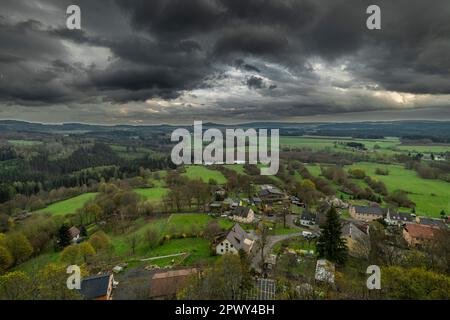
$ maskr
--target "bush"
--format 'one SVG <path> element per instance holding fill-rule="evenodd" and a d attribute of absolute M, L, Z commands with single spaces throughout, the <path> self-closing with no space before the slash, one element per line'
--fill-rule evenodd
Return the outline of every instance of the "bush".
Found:
<path fill-rule="evenodd" d="M 375 170 L 375 174 L 380 175 L 389 175 L 389 170 L 384 168 L 376 168 Z"/>
<path fill-rule="evenodd" d="M 366 176 L 365 171 L 361 169 L 357 168 L 352 168 L 348 171 L 351 178 L 356 179 L 364 179 Z"/>
<path fill-rule="evenodd" d="M 411 208 L 415 206 L 415 203 L 409 199 L 408 200 L 407 194 L 405 191 L 401 190 L 395 190 L 392 194 L 385 198 L 387 202 L 390 202 L 400 207 L 404 207 Z"/>

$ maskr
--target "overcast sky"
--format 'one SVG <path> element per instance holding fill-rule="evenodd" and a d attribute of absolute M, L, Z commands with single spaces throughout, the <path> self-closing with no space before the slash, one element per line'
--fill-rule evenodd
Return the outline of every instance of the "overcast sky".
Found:
<path fill-rule="evenodd" d="M 123 123 L 130 124 L 161 123 L 190 123 L 194 120 L 234 123 L 254 121 L 340 121 L 422 119 L 450 120 L 450 0 L 444 0 L 207 0 L 81 0 L 1 0 L 0 23 L 0 119 L 16 119 L 45 122 Z M 77 4 L 81 7 L 82 30 L 67 30 L 65 9 L 71 4 Z M 367 30 L 366 25 L 366 9 L 371 3 L 381 6 L 382 30 Z"/>

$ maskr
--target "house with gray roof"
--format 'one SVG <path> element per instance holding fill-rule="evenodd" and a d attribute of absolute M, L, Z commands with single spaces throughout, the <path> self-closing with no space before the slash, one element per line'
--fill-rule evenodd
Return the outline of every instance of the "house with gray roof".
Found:
<path fill-rule="evenodd" d="M 434 227 L 446 229 L 446 225 L 442 219 L 427 217 L 418 216 L 417 218 L 416 216 L 416 222 L 422 225 L 423 225 Z"/>
<path fill-rule="evenodd" d="M 387 209 L 375 206 L 350 206 L 349 210 L 350 216 L 354 219 L 367 222 L 380 219 L 385 217 L 389 211 L 389 209 Z"/>
<path fill-rule="evenodd" d="M 404 212 L 389 210 L 386 215 L 386 216 L 384 220 L 390 225 L 396 225 L 401 226 L 407 223 L 410 223 L 414 221 L 413 217 L 410 213 Z"/>
<path fill-rule="evenodd" d="M 80 293 L 85 299 L 92 300 L 111 300 L 112 296 L 112 292 L 114 283 L 114 276 L 110 273 L 106 274 L 91 276 L 83 279 L 81 283 Z"/>
<path fill-rule="evenodd" d="M 221 255 L 229 253 L 237 254 L 241 249 L 248 254 L 251 253 L 254 247 L 255 241 L 252 236 L 245 231 L 237 222 L 226 234 L 218 239 L 215 250 L 217 255 Z"/>
<path fill-rule="evenodd" d="M 261 190 L 259 191 L 258 196 L 263 202 L 267 203 L 271 203 L 286 200 L 288 199 L 288 196 L 282 191 L 278 188 L 274 186 L 270 185 L 263 185 L 262 187 L 261 185 Z"/>
<path fill-rule="evenodd" d="M 233 210 L 232 215 L 232 220 L 233 220 L 240 223 L 251 223 L 254 221 L 255 217 L 254 212 L 250 207 L 244 206 L 238 206 Z"/>
<path fill-rule="evenodd" d="M 312 226 L 316 224 L 316 214 L 314 214 L 310 212 L 305 210 L 301 215 L 299 220 L 301 225 L 306 226 Z"/>

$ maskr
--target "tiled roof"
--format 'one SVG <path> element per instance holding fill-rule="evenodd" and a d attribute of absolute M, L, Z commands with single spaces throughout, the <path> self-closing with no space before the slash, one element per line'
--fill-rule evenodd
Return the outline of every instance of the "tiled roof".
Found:
<path fill-rule="evenodd" d="M 195 268 L 191 269 L 187 269 L 175 270 L 165 272 L 161 272 L 154 274 L 151 280 L 150 285 L 150 298 L 160 297 L 171 296 L 175 295 L 185 284 L 190 274 L 197 272 Z"/>
<path fill-rule="evenodd" d="M 411 237 L 416 238 L 429 239 L 433 239 L 435 235 L 436 231 L 436 229 L 430 226 L 417 224 L 406 224 L 405 229 L 409 234 Z"/>

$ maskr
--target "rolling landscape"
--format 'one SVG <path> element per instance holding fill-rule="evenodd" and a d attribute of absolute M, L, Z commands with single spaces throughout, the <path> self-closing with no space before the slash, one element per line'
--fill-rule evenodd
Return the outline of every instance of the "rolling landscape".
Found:
<path fill-rule="evenodd" d="M 406 318 L 420 310 L 437 312 L 438 302 L 422 304 L 421 300 L 449 301 L 450 297 L 450 0 L 383 0 L 127 0 L 2 0 L 0 18 L 0 310 L 11 308 L 15 317 L 27 310 L 45 318 L 57 303 L 22 306 L 8 301 L 72 300 L 111 301 L 98 311 L 101 318 L 138 313 L 137 304 L 123 305 L 117 300 L 150 300 L 141 305 L 144 316 L 162 312 L 162 319 L 264 317 L 285 319 L 293 315 L 318 317 L 324 311 L 347 316 L 389 312 L 386 304 Z M 84 302 L 51 314 L 72 317 L 96 316 L 84 307 L 95 305 Z M 353 306 L 370 300 L 364 313 L 354 312 Z"/>
<path fill-rule="evenodd" d="M 27 277 L 33 277 L 35 272 L 66 263 L 81 263 L 89 274 L 120 266 L 116 279 L 123 279 L 124 286 L 116 288 L 118 297 L 139 298 L 136 292 L 130 293 L 133 274 L 139 270 L 175 269 L 192 267 L 201 268 L 219 263 L 221 256 L 214 252 L 214 242 L 217 236 L 233 227 L 235 206 L 250 208 L 256 217 L 240 225 L 256 238 L 267 237 L 273 241 L 260 260 L 258 250 L 249 254 L 250 268 L 254 274 L 263 273 L 276 280 L 291 279 L 306 281 L 314 276 L 314 264 L 309 255 L 316 254 L 316 239 L 308 238 L 309 233 L 317 232 L 317 226 L 302 222 L 308 214 L 326 215 L 330 204 L 335 205 L 343 223 L 370 223 L 374 229 L 386 228 L 404 258 L 399 258 L 398 263 L 425 248 L 410 248 L 396 237 L 403 227 L 396 227 L 386 223 L 386 217 L 362 221 L 349 213 L 352 207 L 382 208 L 416 217 L 432 218 L 445 226 L 450 206 L 450 144 L 445 134 L 417 136 L 423 126 L 431 126 L 431 122 L 391 123 L 403 127 L 404 135 L 385 137 L 366 132 L 364 123 L 353 123 L 354 130 L 341 130 L 340 135 L 326 136 L 316 128 L 333 129 L 333 124 L 289 124 L 280 131 L 280 168 L 276 176 L 259 176 L 259 166 L 244 164 L 203 165 L 174 165 L 170 160 L 170 126 L 109 127 L 107 132 L 102 126 L 71 125 L 69 130 L 66 126 L 42 125 L 6 121 L 0 123 L 1 139 L 1 243 L 8 247 L 8 237 L 22 236 L 23 248 L 12 248 L 13 261 L 2 265 L 4 275 L 22 273 Z M 348 278 L 360 277 L 353 269 L 374 259 L 387 262 L 367 249 L 366 254 L 352 254 L 346 267 L 339 270 Z M 265 185 L 271 185 L 289 196 L 284 200 L 255 202 Z M 70 228 L 80 229 L 80 244 L 61 246 L 61 233 Z M 288 252 L 307 253 L 307 260 L 293 267 Z M 258 264 L 270 257 L 277 257 L 278 262 L 269 268 Z M 435 122 L 437 126 L 450 126 L 446 123 Z M 218 211 L 212 203 L 222 203 Z M 35 141 L 36 131 L 43 137 Z M 230 207 L 223 207 L 229 199 Z M 371 125 L 377 133 L 375 122 Z M 262 124 L 267 129 L 271 124 Z M 79 249 L 83 243 L 87 248 Z"/>

